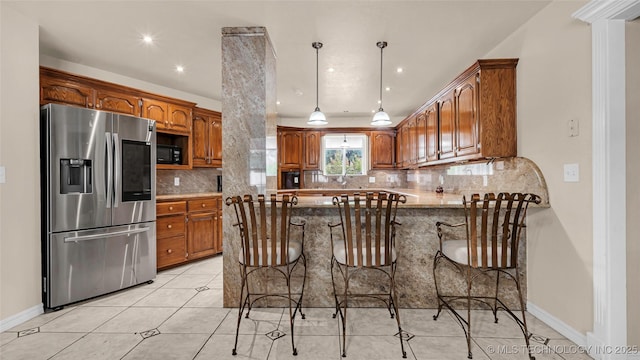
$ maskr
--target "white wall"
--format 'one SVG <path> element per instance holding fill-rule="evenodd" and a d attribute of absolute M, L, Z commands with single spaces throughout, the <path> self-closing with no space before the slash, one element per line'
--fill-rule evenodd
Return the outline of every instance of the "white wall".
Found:
<path fill-rule="evenodd" d="M 640 55 L 640 18 L 626 24 L 626 69 L 627 73 L 626 82 L 627 93 L 626 102 L 626 112 L 627 180 L 627 225 L 627 307 L 628 331 L 627 336 L 629 345 L 640 346 L 640 325 L 637 320 L 640 319 L 640 271 L 640 218 L 640 189 L 638 185 L 640 177 L 640 162 L 638 158 L 640 151 L 640 108 Z"/>
<path fill-rule="evenodd" d="M 591 29 L 589 25 L 571 17 L 572 13 L 584 5 L 586 1 L 555 1 L 545 8 L 487 55 L 486 57 L 520 57 L 517 71 L 518 139 L 518 154 L 534 161 L 543 172 L 549 191 L 551 209 L 533 210 L 528 223 L 527 245 L 528 249 L 528 301 L 583 336 L 593 327 L 592 251 L 591 144 Z M 580 183 L 567 183 L 563 182 L 563 164 L 576 163 L 580 165 Z M 568 137 L 567 122 L 571 119 L 579 120 L 579 137 Z"/>
<path fill-rule="evenodd" d="M 0 310 L 0 331 L 24 314 L 27 318 L 41 312 L 41 284 L 39 164 L 39 113 L 38 98 L 39 70 L 38 25 L 0 2 L 0 44 L 1 48 L 0 63 L 0 165 L 6 167 L 6 183 L 0 185 Z"/>

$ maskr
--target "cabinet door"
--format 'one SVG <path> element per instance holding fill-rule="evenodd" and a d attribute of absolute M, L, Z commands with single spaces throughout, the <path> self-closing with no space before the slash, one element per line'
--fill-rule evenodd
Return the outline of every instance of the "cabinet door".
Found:
<path fill-rule="evenodd" d="M 49 103 L 58 103 L 90 108 L 94 108 L 94 91 L 91 87 L 70 81 L 42 76 L 40 80 L 40 106 Z"/>
<path fill-rule="evenodd" d="M 438 159 L 438 103 L 436 102 L 429 106 L 426 110 L 424 114 L 426 136 L 425 134 L 426 161 L 433 161 Z"/>
<path fill-rule="evenodd" d="M 217 210 L 215 218 L 214 216 L 215 224 L 215 253 L 223 253 L 223 235 L 222 228 L 223 224 L 222 219 L 222 197 L 218 197 L 216 200 L 217 206 Z"/>
<path fill-rule="evenodd" d="M 417 115 L 416 120 L 415 130 L 416 148 L 416 161 L 418 164 L 423 163 L 427 161 L 427 147 L 426 138 L 427 128 L 426 113 L 423 112 Z"/>
<path fill-rule="evenodd" d="M 169 126 L 172 131 L 178 132 L 189 133 L 191 130 L 191 124 L 192 112 L 191 108 L 186 107 L 173 104 L 168 104 L 168 116 Z"/>
<path fill-rule="evenodd" d="M 455 146 L 454 142 L 455 138 L 455 119 L 453 90 L 452 90 L 440 99 L 439 108 L 440 112 L 439 116 L 440 120 L 439 157 L 441 159 L 450 158 L 455 156 Z"/>
<path fill-rule="evenodd" d="M 134 96 L 106 90 L 96 90 L 96 103 L 95 108 L 101 110 L 116 112 L 136 116 L 140 116 L 140 100 L 138 97 Z"/>
<path fill-rule="evenodd" d="M 409 154 L 410 152 L 409 164 L 412 165 L 416 164 L 417 160 L 417 119 L 418 118 L 414 117 L 409 120 L 409 136 L 408 134 L 409 142 Z"/>
<path fill-rule="evenodd" d="M 221 117 L 219 113 L 211 117 L 211 122 L 209 134 L 209 145 L 210 149 L 211 165 L 217 167 L 222 167 L 222 122 Z"/>
<path fill-rule="evenodd" d="M 394 133 L 386 131 L 371 131 L 371 169 L 386 169 L 394 167 Z"/>
<path fill-rule="evenodd" d="M 192 127 L 193 161 L 193 167 L 206 167 L 210 165 L 209 142 L 209 134 L 210 122 L 209 117 L 195 113 L 192 123 Z"/>
<path fill-rule="evenodd" d="M 408 121 L 401 129 L 402 153 L 403 158 L 402 167 L 406 168 L 410 166 L 412 153 L 411 154 L 410 133 L 410 129 Z"/>
<path fill-rule="evenodd" d="M 320 132 L 316 131 L 307 131 L 304 135 L 304 168 L 311 170 L 317 170 L 321 167 L 319 165 L 320 155 L 320 140 L 321 136 Z"/>
<path fill-rule="evenodd" d="M 187 247 L 187 256 L 190 260 L 214 254 L 215 252 L 215 246 L 214 242 L 215 236 L 215 217 L 214 212 L 202 212 L 204 213 L 189 214 L 188 224 Z"/>
<path fill-rule="evenodd" d="M 143 99 L 142 112 L 142 117 L 156 121 L 156 129 L 158 130 L 169 129 L 169 125 L 167 113 L 168 111 L 166 102 L 148 99 Z"/>
<path fill-rule="evenodd" d="M 455 100 L 456 110 L 456 156 L 460 156 L 478 153 L 478 139 L 477 94 L 477 78 L 474 74 L 460 85 L 456 90 Z"/>
<path fill-rule="evenodd" d="M 280 131 L 280 145 L 278 151 L 279 151 L 280 167 L 299 168 L 302 162 L 301 160 L 302 150 L 302 135 L 300 131 Z"/>

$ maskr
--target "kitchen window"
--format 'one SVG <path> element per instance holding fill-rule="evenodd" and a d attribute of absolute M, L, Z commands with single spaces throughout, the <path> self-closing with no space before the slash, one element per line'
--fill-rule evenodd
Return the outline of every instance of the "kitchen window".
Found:
<path fill-rule="evenodd" d="M 368 155 L 367 136 L 358 134 L 344 134 L 342 135 L 325 135 L 322 139 L 322 164 L 323 174 L 328 176 L 363 175 L 367 174 Z"/>

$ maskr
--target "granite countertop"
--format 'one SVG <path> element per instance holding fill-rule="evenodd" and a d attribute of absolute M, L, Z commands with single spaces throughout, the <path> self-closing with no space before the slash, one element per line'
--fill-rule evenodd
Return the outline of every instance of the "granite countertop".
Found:
<path fill-rule="evenodd" d="M 279 194 L 290 193 L 294 193 L 298 195 L 298 206 L 317 207 L 333 207 L 332 198 L 335 196 L 346 193 L 350 194 L 358 192 L 362 194 L 371 191 L 375 192 L 380 191 L 394 192 L 406 196 L 406 203 L 397 205 L 401 208 L 463 208 L 462 194 L 447 193 L 441 194 L 413 189 L 403 189 L 395 188 L 393 189 L 315 189 L 289 190 L 278 191 Z M 546 208 L 551 206 L 543 203 L 539 205 L 533 204 L 530 207 Z"/>
<path fill-rule="evenodd" d="M 156 195 L 156 201 L 176 200 L 189 199 L 207 197 L 222 196 L 222 192 L 205 192 L 201 193 L 192 193 L 178 194 L 174 194 Z"/>
<path fill-rule="evenodd" d="M 306 189 L 291 191 L 280 191 L 277 193 L 294 193 L 298 195 L 298 206 L 319 207 L 334 207 L 332 202 L 333 196 L 338 196 L 345 193 L 351 194 L 357 192 L 361 193 L 382 191 L 393 192 L 406 196 L 406 203 L 398 205 L 399 207 L 414 208 L 444 208 L 448 207 L 457 208 L 462 208 L 462 195 L 456 194 L 439 194 L 411 189 L 375 189 L 370 188 L 366 189 Z"/>

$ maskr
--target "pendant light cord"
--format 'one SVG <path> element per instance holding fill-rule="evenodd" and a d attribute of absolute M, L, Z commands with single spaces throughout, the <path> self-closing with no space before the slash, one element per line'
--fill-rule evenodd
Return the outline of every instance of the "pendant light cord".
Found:
<path fill-rule="evenodd" d="M 380 46 L 381 52 L 380 71 L 380 104 L 379 111 L 383 111 L 382 100 L 382 82 L 383 64 L 383 50 L 384 46 Z"/>
<path fill-rule="evenodd" d="M 318 55 L 319 51 L 319 47 L 315 47 L 316 49 L 316 110 L 314 111 L 319 111 L 319 84 L 319 64 Z"/>
<path fill-rule="evenodd" d="M 382 102 L 382 89 L 383 63 L 383 49 L 387 46 L 387 42 L 385 41 L 381 41 L 376 44 L 380 49 L 381 50 L 380 71 L 380 103 L 379 112 L 383 111 Z"/>
<path fill-rule="evenodd" d="M 316 49 L 316 107 L 315 112 L 321 111 L 319 109 L 319 54 L 319 49 L 324 45 L 320 42 L 312 42 L 312 47 Z"/>

